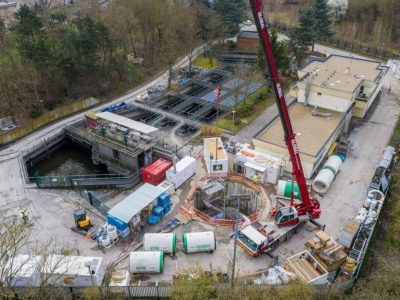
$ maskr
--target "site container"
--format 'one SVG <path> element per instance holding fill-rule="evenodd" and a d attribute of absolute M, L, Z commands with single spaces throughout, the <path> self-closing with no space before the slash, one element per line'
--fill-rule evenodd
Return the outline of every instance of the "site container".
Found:
<path fill-rule="evenodd" d="M 164 259 L 162 251 L 136 251 L 130 253 L 129 259 L 129 263 L 130 273 L 163 273 L 163 259 Z"/>
<path fill-rule="evenodd" d="M 173 166 L 167 170 L 166 175 L 167 180 L 171 182 L 175 187 L 176 190 L 178 188 L 196 173 L 196 159 L 189 156 L 187 156 L 177 162 L 175 168 Z M 175 171 L 176 168 L 176 173 Z"/>
<path fill-rule="evenodd" d="M 174 233 L 148 233 L 144 235 L 144 250 L 147 251 L 163 251 L 164 253 L 168 253 L 175 254 L 176 250 L 176 234 Z"/>
<path fill-rule="evenodd" d="M 208 232 L 196 232 L 186 233 L 183 235 L 184 251 L 186 253 L 203 252 L 207 252 L 214 251 L 216 248 L 216 241 L 215 237 L 214 232 L 210 231 Z"/>
<path fill-rule="evenodd" d="M 142 180 L 147 183 L 149 183 L 153 185 L 157 185 L 164 181 L 166 177 L 166 171 L 172 166 L 172 162 L 168 161 L 164 159 L 160 158 L 158 160 L 142 169 Z"/>
<path fill-rule="evenodd" d="M 205 163 L 207 170 L 209 176 L 214 177 L 226 177 L 228 174 L 228 158 L 221 139 L 220 137 L 215 137 L 211 138 L 203 138 L 204 146 L 203 151 Z"/>
<path fill-rule="evenodd" d="M 99 286 L 102 284 L 105 274 L 105 264 L 102 257 L 65 256 L 59 255 L 50 255 L 47 259 L 41 271 L 44 276 L 48 279 L 48 284 L 52 285 L 76 287 L 94 286 Z"/>
<path fill-rule="evenodd" d="M 32 286 L 32 287 L 41 285 L 41 278 L 39 270 L 40 266 L 43 262 L 43 258 L 39 256 L 17 255 L 13 259 L 8 261 L 4 267 L 5 267 L 6 272 L 3 272 L 4 278 L 5 283 L 10 285 L 12 287 L 25 287 Z"/>

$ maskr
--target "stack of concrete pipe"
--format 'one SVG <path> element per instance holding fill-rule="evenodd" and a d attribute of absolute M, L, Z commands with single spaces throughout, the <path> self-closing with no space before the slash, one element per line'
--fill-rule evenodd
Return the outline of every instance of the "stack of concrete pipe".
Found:
<path fill-rule="evenodd" d="M 342 157 L 341 157 L 337 155 L 333 155 L 329 157 L 329 158 L 326 162 L 323 167 L 317 175 L 313 183 L 312 184 L 313 190 L 320 194 L 322 194 L 326 193 L 333 181 L 336 175 L 339 171 L 341 165 L 342 165 L 343 161 Z"/>

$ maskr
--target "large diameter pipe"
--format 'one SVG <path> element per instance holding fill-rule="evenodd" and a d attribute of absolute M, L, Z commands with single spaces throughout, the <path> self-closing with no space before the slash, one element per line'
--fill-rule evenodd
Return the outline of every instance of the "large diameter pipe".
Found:
<path fill-rule="evenodd" d="M 334 172 L 331 169 L 325 168 L 320 171 L 312 184 L 313 189 L 317 192 L 317 193 L 322 194 L 326 193 L 332 183 L 335 176 Z"/>
<path fill-rule="evenodd" d="M 292 183 L 292 181 L 279 180 L 278 182 L 277 189 L 277 195 L 290 198 L 292 193 L 292 185 L 294 190 L 293 194 L 293 198 L 296 199 L 300 199 L 300 195 L 299 188 L 297 182 Z"/>
<path fill-rule="evenodd" d="M 326 162 L 321 170 L 316 177 L 312 185 L 313 188 L 317 193 L 322 194 L 326 193 L 333 181 L 336 175 L 339 171 L 340 167 L 343 162 L 342 158 L 340 156 L 336 155 L 332 155 Z"/>

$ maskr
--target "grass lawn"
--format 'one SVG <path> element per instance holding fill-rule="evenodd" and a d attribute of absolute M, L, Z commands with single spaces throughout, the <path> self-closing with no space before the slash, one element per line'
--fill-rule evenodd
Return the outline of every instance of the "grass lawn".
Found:
<path fill-rule="evenodd" d="M 209 69 L 213 69 L 218 67 L 218 62 L 215 58 L 213 59 L 212 60 L 210 65 L 210 59 L 201 55 L 202 56 L 198 56 L 194 61 L 193 59 L 192 65 L 197 67 L 201 67 Z"/>
<path fill-rule="evenodd" d="M 232 111 L 228 112 L 224 117 L 216 121 L 215 125 L 222 128 L 232 131 L 236 133 L 248 125 L 266 109 L 274 103 L 274 99 L 272 94 L 267 91 L 266 87 L 262 87 L 253 94 L 239 104 L 236 110 L 237 112 L 237 118 L 235 124 L 233 124 L 232 119 Z"/>

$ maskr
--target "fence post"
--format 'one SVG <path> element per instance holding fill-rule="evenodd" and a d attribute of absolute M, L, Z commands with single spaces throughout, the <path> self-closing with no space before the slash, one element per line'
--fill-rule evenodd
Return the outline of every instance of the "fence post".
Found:
<path fill-rule="evenodd" d="M 93 205 L 93 201 L 91 192 L 88 191 L 88 198 L 90 205 L 94 206 Z"/>

